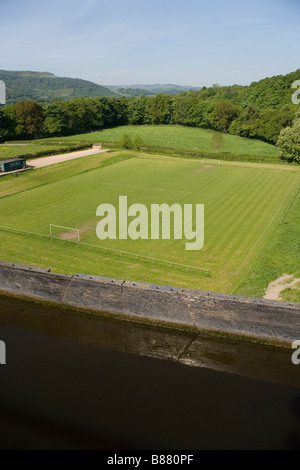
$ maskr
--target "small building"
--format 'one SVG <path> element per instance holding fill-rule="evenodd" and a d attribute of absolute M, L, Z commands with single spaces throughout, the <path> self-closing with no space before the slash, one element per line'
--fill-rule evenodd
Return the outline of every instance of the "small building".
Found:
<path fill-rule="evenodd" d="M 1 172 L 7 172 L 22 169 L 26 166 L 26 159 L 21 157 L 22 158 L 17 158 L 6 160 L 0 161 L 0 168 Z"/>

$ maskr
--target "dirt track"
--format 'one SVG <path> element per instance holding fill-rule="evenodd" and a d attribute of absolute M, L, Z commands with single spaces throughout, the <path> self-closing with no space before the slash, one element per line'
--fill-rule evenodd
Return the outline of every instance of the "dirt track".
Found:
<path fill-rule="evenodd" d="M 65 154 L 56 155 L 52 156 L 33 159 L 31 160 L 27 160 L 27 165 L 35 168 L 39 168 L 44 167 L 49 165 L 66 161 L 75 159 L 94 154 L 106 152 L 108 149 L 87 149 L 89 150 L 78 151 Z"/>
<path fill-rule="evenodd" d="M 285 274 L 276 280 L 269 283 L 268 287 L 264 296 L 265 299 L 276 300 L 281 300 L 280 295 L 282 290 L 289 288 L 293 289 L 297 289 L 297 285 L 300 281 L 300 278 L 296 278 L 292 275 Z"/>

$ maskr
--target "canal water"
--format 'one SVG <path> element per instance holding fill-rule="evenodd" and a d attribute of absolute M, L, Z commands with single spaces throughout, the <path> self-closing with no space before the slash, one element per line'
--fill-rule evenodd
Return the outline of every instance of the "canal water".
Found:
<path fill-rule="evenodd" d="M 122 322 L 66 310 L 0 297 L 0 339 L 6 344 L 6 365 L 0 365 L 0 449 L 80 449 L 137 450 L 268 449 L 300 449 L 300 367 L 291 363 L 292 350 L 279 350 L 274 347 L 227 341 L 193 333 Z"/>

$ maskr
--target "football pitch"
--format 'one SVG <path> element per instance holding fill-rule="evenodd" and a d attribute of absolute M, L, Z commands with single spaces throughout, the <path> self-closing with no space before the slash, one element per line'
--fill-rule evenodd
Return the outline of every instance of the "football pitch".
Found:
<path fill-rule="evenodd" d="M 107 154 L 96 155 L 20 174 L 18 178 L 9 175 L 0 180 L 0 258 L 4 260 L 46 267 L 53 271 L 69 274 L 82 273 L 227 293 L 233 293 L 270 240 L 274 231 L 288 209 L 298 189 L 300 172 L 296 167 L 230 163 L 143 155 L 133 152 L 115 152 Z M 98 205 L 106 203 L 112 204 L 118 212 L 119 196 L 128 196 L 128 206 L 138 203 L 144 205 L 150 210 L 151 204 L 204 204 L 204 247 L 197 251 L 186 251 L 185 246 L 186 240 L 172 239 L 113 239 L 99 240 L 95 230 L 100 219 L 96 214 Z"/>

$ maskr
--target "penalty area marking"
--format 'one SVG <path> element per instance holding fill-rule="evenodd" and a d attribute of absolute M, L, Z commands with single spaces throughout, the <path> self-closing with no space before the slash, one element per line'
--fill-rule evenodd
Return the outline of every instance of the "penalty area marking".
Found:
<path fill-rule="evenodd" d="M 72 231 L 76 233 L 77 235 L 77 241 L 80 242 L 80 230 L 75 228 L 67 227 L 54 224 L 50 224 L 50 237 L 53 238 L 61 238 L 59 237 L 55 237 L 55 235 L 53 233 L 53 229 L 54 227 L 62 229 L 69 231 Z"/>

